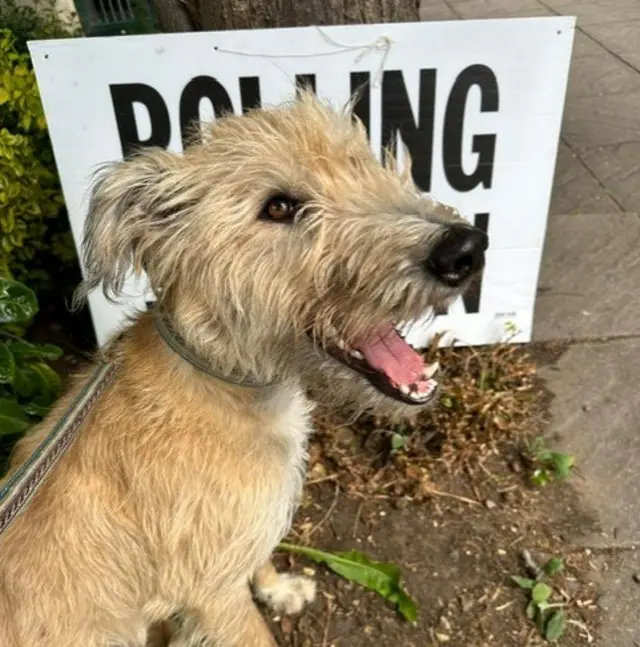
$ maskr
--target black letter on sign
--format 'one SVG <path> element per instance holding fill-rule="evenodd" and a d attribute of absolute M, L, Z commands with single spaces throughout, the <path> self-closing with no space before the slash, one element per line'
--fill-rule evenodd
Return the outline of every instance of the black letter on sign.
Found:
<path fill-rule="evenodd" d="M 462 192 L 470 191 L 480 184 L 485 188 L 491 188 L 496 139 L 496 134 L 473 135 L 472 151 L 478 155 L 477 167 L 471 175 L 466 175 L 462 167 L 462 137 L 465 109 L 469 91 L 472 86 L 478 85 L 481 91 L 481 112 L 494 112 L 498 110 L 499 96 L 497 80 L 492 70 L 485 65 L 471 65 L 461 72 L 454 84 L 447 104 L 444 122 L 443 141 L 443 159 L 445 175 L 451 187 Z"/>
<path fill-rule="evenodd" d="M 351 96 L 357 97 L 353 109 L 353 114 L 361 120 L 370 139 L 370 116 L 371 110 L 370 97 L 369 72 L 352 72 L 350 75 L 350 88 Z"/>
<path fill-rule="evenodd" d="M 315 74 L 302 74 L 295 76 L 296 93 L 299 97 L 301 90 L 311 90 L 315 95 L 316 91 L 316 78 Z"/>
<path fill-rule="evenodd" d="M 109 86 L 123 155 L 125 159 L 141 146 L 157 146 L 165 148 L 170 144 L 171 128 L 168 110 L 162 97 L 157 90 L 148 85 L 136 83 L 134 84 L 114 84 Z M 151 133 L 148 139 L 142 141 L 140 138 L 133 107 L 135 102 L 144 105 L 148 112 L 151 125 Z"/>
<path fill-rule="evenodd" d="M 472 288 L 463 295 L 463 300 L 467 314 L 479 312 L 479 308 L 482 288 L 482 274 L 480 274 L 478 278 L 474 281 Z M 489 213 L 477 213 L 474 218 L 474 226 L 480 229 L 485 233 L 488 233 L 489 221 Z"/>
<path fill-rule="evenodd" d="M 412 169 L 413 178 L 420 189 L 426 192 L 430 191 L 431 177 L 436 73 L 436 69 L 422 69 L 420 73 L 418 114 L 417 125 L 411 107 L 401 71 L 385 71 L 383 75 L 382 90 L 382 146 L 383 150 L 393 142 L 398 132 L 411 155 L 413 164 Z"/>
<path fill-rule="evenodd" d="M 259 77 L 241 77 L 239 80 L 240 93 L 243 113 L 246 113 L 249 109 L 259 108 L 261 105 L 261 101 Z"/>
<path fill-rule="evenodd" d="M 185 87 L 181 95 L 179 107 L 181 132 L 183 145 L 192 131 L 193 124 L 199 120 L 199 113 L 200 103 L 203 98 L 208 98 L 212 104 L 215 116 L 218 117 L 225 113 L 233 113 L 233 107 L 230 99 L 225 89 L 215 78 L 207 76 L 199 76 L 192 79 Z"/>

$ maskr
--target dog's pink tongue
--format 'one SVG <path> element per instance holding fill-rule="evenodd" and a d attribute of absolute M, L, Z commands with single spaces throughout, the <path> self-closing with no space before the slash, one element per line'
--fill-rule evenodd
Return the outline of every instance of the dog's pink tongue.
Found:
<path fill-rule="evenodd" d="M 422 357 L 405 342 L 396 331 L 394 326 L 390 324 L 376 331 L 371 336 L 355 345 L 372 367 L 384 373 L 387 377 L 398 385 L 407 385 L 420 382 L 425 364 Z"/>

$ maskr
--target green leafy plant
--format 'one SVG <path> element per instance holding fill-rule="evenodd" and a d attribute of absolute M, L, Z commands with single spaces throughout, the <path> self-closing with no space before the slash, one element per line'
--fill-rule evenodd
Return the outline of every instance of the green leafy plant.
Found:
<path fill-rule="evenodd" d="M 28 4 L 14 0 L 3 0 L 0 4 L 0 25 L 14 34 L 17 52 L 28 54 L 27 42 L 31 40 L 44 39 L 58 39 L 72 37 L 81 35 L 81 30 L 78 22 L 75 18 L 75 12 L 61 13 L 60 9 L 55 0 L 32 0 Z"/>
<path fill-rule="evenodd" d="M 563 560 L 558 558 L 552 558 L 536 573 L 535 578 L 531 578 L 512 575 L 511 580 L 520 588 L 528 593 L 529 599 L 526 609 L 526 616 L 535 623 L 541 636 L 547 641 L 553 643 L 558 641 L 562 636 L 566 627 L 566 621 L 562 602 L 553 602 L 554 589 L 542 580 L 546 577 L 551 577 L 561 571 L 564 567 Z"/>
<path fill-rule="evenodd" d="M 69 230 L 63 198 L 35 77 L 28 53 L 21 51 L 18 39 L 11 30 L 2 28 L 0 35 L 0 275 L 11 275 L 34 286 L 48 277 L 43 267 L 49 256 L 65 263 L 76 263 L 74 249 L 65 233 Z M 27 37 L 38 37 L 38 33 L 28 33 Z"/>
<path fill-rule="evenodd" d="M 317 563 L 323 564 L 336 573 L 346 579 L 357 583 L 374 592 L 395 605 L 399 614 L 410 622 L 415 623 L 417 619 L 417 607 L 415 602 L 404 590 L 401 585 L 401 571 L 397 565 L 390 563 L 378 562 L 370 559 L 359 551 L 353 550 L 345 552 L 330 553 L 313 548 L 281 542 L 279 548 L 285 551 L 302 555 Z"/>
<path fill-rule="evenodd" d="M 534 468 L 531 478 L 532 482 L 536 485 L 543 486 L 554 480 L 563 480 L 569 477 L 575 465 L 575 458 L 565 453 L 552 451 L 547 447 L 543 438 L 538 437 L 529 445 L 528 450 Z"/>
<path fill-rule="evenodd" d="M 60 358 L 62 349 L 50 344 L 35 344 L 25 340 L 20 336 L 39 309 L 35 293 L 22 283 L 4 278 L 0 278 L 0 436 L 18 436 L 46 414 L 59 393 L 61 382 L 59 376 L 47 362 Z"/>

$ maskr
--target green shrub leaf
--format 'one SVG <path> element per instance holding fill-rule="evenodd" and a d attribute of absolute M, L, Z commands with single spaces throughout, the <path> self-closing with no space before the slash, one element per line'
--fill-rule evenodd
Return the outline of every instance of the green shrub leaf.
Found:
<path fill-rule="evenodd" d="M 539 605 L 548 601 L 552 593 L 551 587 L 546 584 L 542 582 L 538 582 L 532 589 L 532 597 L 533 601 Z"/>
<path fill-rule="evenodd" d="M 546 625 L 545 632 L 545 639 L 550 642 L 555 642 L 563 635 L 566 625 L 564 614 L 562 610 L 557 610 L 550 618 Z"/>
<path fill-rule="evenodd" d="M 512 575 L 511 580 L 515 583 L 521 588 L 526 590 L 531 589 L 536 585 L 536 581 L 532 579 Z"/>
<path fill-rule="evenodd" d="M 13 280 L 4 278 L 0 278 L 0 323 L 23 323 L 28 321 L 38 312 L 38 303 L 35 293 L 29 288 L 23 284 Z"/>
<path fill-rule="evenodd" d="M 35 344 L 22 340 L 6 342 L 8 346 L 17 362 L 25 359 L 38 358 L 36 359 L 56 360 L 60 358 L 63 353 L 62 349 L 52 344 Z"/>
<path fill-rule="evenodd" d="M 13 386 L 16 394 L 22 398 L 30 398 L 39 387 L 40 381 L 39 376 L 33 374 L 28 368 L 24 369 L 17 367 L 16 370 Z"/>
<path fill-rule="evenodd" d="M 353 550 L 347 552 L 331 553 L 312 548 L 290 544 L 282 542 L 278 547 L 286 551 L 300 554 L 318 563 L 322 563 L 341 576 L 379 594 L 383 598 L 395 604 L 398 611 L 405 619 L 413 623 L 417 622 L 417 607 L 414 601 L 402 588 L 400 582 L 401 573 L 399 568 L 396 564 L 378 562 L 371 560 L 359 551 Z"/>
<path fill-rule="evenodd" d="M 551 462 L 555 470 L 557 476 L 561 479 L 565 479 L 569 477 L 575 462 L 574 457 L 563 453 L 552 453 Z"/>
<path fill-rule="evenodd" d="M 527 606 L 525 612 L 528 619 L 533 620 L 534 620 L 536 611 L 536 606 L 534 602 L 530 601 Z"/>
<path fill-rule="evenodd" d="M 544 573 L 548 576 L 552 576 L 559 572 L 563 569 L 564 565 L 563 560 L 559 558 L 551 558 L 543 567 Z"/>
<path fill-rule="evenodd" d="M 37 362 L 30 365 L 30 368 L 40 376 L 43 393 L 57 394 L 61 386 L 61 380 L 57 373 L 53 369 L 43 362 Z"/>
<path fill-rule="evenodd" d="M 31 424 L 27 416 L 17 402 L 6 398 L 0 398 L 0 436 L 11 435 L 24 432 Z"/>
<path fill-rule="evenodd" d="M 10 349 L 4 342 L 0 341 L 0 383 L 13 384 L 15 380 L 16 366 L 14 358 Z"/>

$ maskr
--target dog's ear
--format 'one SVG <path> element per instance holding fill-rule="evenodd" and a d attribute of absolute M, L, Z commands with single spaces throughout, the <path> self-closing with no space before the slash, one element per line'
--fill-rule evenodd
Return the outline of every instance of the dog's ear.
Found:
<path fill-rule="evenodd" d="M 101 283 L 104 294 L 111 300 L 120 294 L 125 280 L 132 268 L 138 275 L 143 269 L 147 272 L 153 288 L 160 288 L 161 277 L 155 276 L 152 270 L 154 256 L 160 255 L 168 240 L 183 230 L 194 200 L 181 158 L 161 149 L 148 149 L 127 160 L 106 166 L 96 175 L 89 200 L 89 211 L 85 225 L 83 243 L 83 262 L 84 280 L 75 298 L 78 302 Z"/>

